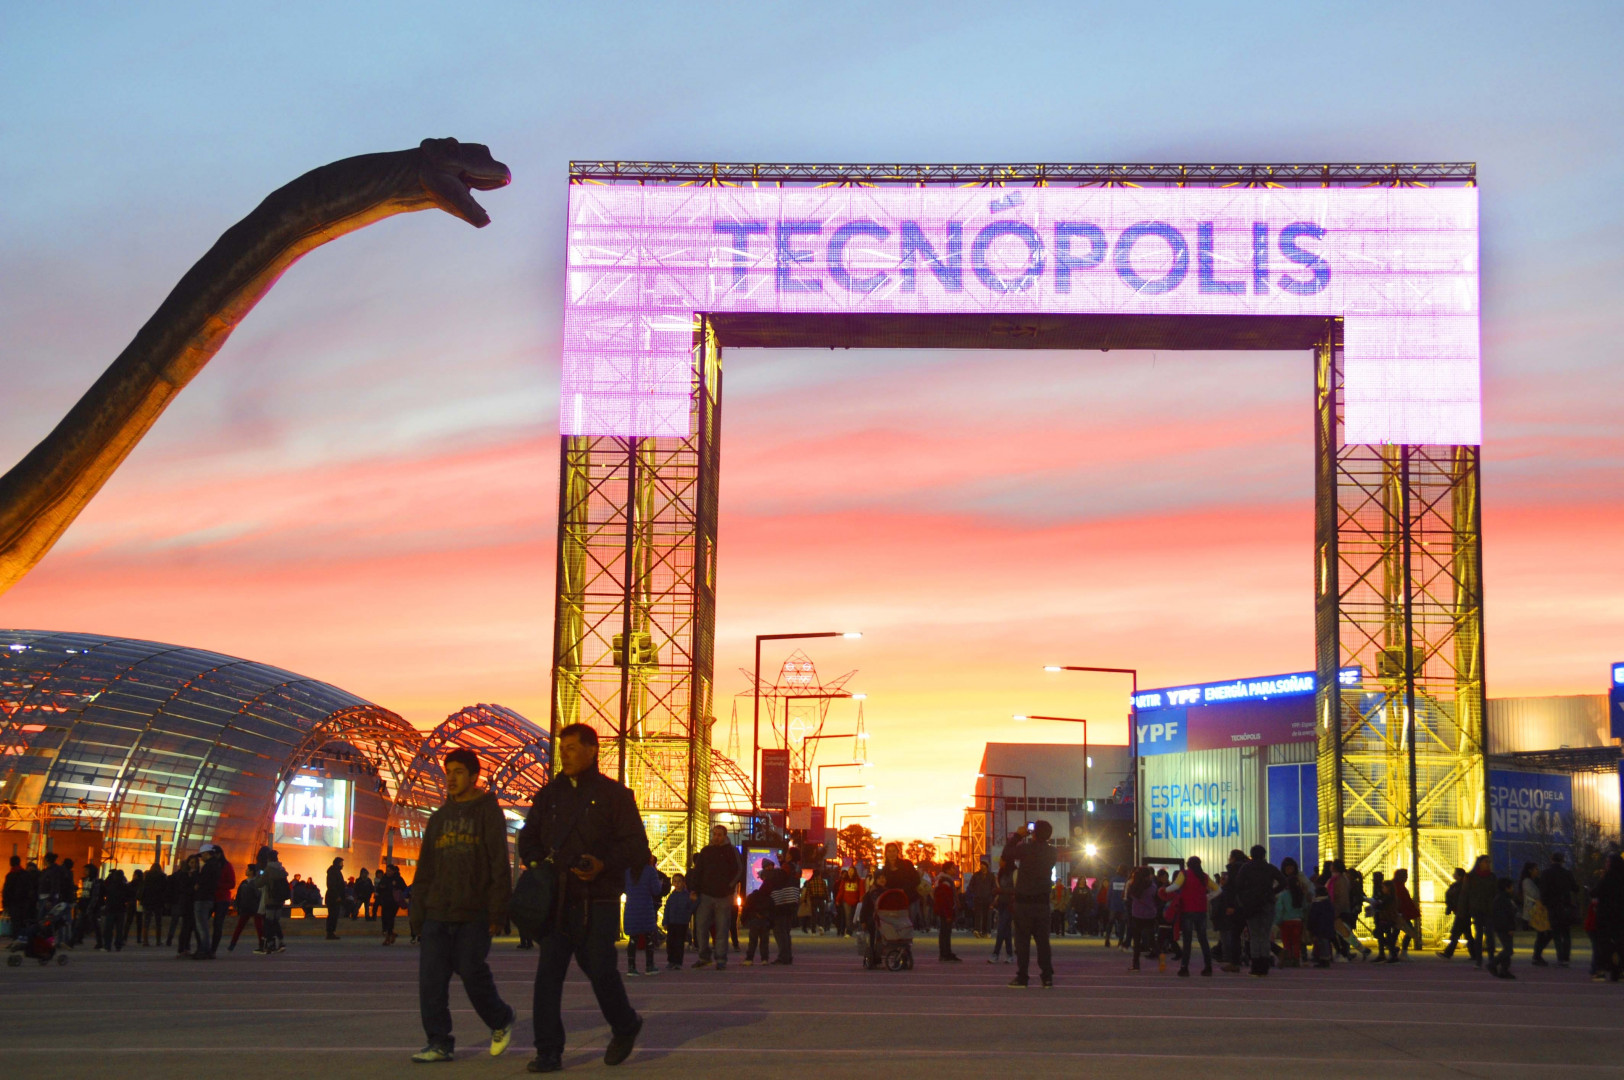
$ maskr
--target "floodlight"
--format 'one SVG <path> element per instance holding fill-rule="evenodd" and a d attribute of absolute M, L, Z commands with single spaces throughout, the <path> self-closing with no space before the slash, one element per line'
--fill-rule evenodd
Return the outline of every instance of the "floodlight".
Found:
<path fill-rule="evenodd" d="M 841 635 L 846 639 L 859 639 L 863 636 L 861 632 L 846 632 Z"/>

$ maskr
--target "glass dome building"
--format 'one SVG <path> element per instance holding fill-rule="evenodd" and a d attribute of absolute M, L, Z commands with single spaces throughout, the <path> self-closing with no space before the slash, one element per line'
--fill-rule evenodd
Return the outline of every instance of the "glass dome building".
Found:
<path fill-rule="evenodd" d="M 289 868 L 325 866 L 335 853 L 346 853 L 349 870 L 378 865 L 385 853 L 412 862 L 418 820 L 444 797 L 438 756 L 456 744 L 479 751 L 488 778 L 514 790 L 497 792 L 507 806 L 531 799 L 549 774 L 548 734 L 509 709 L 482 705 L 464 709 L 431 733 L 420 732 L 392 711 L 329 684 L 264 664 L 187 647 L 89 634 L 0 630 L 0 855 L 42 856 L 45 850 L 131 868 L 175 860 L 213 841 L 240 867 L 267 841 L 282 851 Z"/>

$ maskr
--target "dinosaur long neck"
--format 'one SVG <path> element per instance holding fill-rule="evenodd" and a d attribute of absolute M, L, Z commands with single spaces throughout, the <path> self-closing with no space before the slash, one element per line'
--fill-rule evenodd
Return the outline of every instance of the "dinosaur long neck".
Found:
<path fill-rule="evenodd" d="M 171 402 L 214 355 L 241 321 L 292 263 L 313 248 L 386 217 L 436 206 L 419 177 L 420 150 L 355 156 L 315 169 L 272 193 L 252 212 L 226 232 L 186 274 L 125 349 L 47 437 L 0 479 L 0 593 L 4 593 L 44 556 Z"/>

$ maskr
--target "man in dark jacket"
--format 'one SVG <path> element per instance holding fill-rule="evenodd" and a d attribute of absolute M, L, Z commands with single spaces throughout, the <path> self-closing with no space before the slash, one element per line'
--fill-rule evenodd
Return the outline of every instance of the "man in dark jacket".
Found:
<path fill-rule="evenodd" d="M 1472 928 L 1469 949 L 1474 965 L 1483 967 L 1485 956 L 1493 958 L 1495 943 L 1490 923 L 1495 899 L 1499 893 L 1498 882 L 1488 855 L 1480 855 L 1467 876 L 1464 890 L 1466 909 Z"/>
<path fill-rule="evenodd" d="M 420 1063 L 452 1060 L 454 1048 L 448 986 L 453 973 L 459 974 L 472 1006 L 491 1032 L 490 1055 L 499 1056 L 510 1042 L 515 1012 L 500 996 L 487 960 L 492 936 L 505 928 L 512 884 L 505 817 L 495 795 L 476 786 L 481 764 L 472 750 L 457 748 L 446 754 L 444 762 L 448 800 L 432 814 L 424 830 L 410 901 L 409 918 L 412 935 L 420 939 L 419 966 L 420 1012 L 429 1043 L 411 1059 Z M 330 902 L 343 906 L 342 866 L 338 868 L 337 893 Z"/>
<path fill-rule="evenodd" d="M 1042 986 L 1050 989 L 1054 983 L 1049 930 L 1051 915 L 1050 893 L 1056 857 L 1055 849 L 1051 844 L 1052 826 L 1047 820 L 1037 820 L 1030 835 L 1024 826 L 1016 832 L 1001 855 L 1016 867 L 1014 886 L 1014 941 L 1017 963 L 1017 973 L 1008 986 L 1024 988 L 1029 985 L 1029 959 L 1032 941 L 1036 939 L 1036 951 Z"/>
<path fill-rule="evenodd" d="M 787 967 L 793 963 L 793 948 L 791 930 L 800 902 L 800 870 L 798 864 L 789 858 L 785 858 L 784 865 L 772 868 L 770 872 L 764 872 L 764 885 L 769 889 L 773 903 L 772 918 L 773 936 L 778 949 L 778 956 L 771 963 Z"/>
<path fill-rule="evenodd" d="M 1579 886 L 1573 874 L 1566 868 L 1564 856 L 1561 852 L 1552 853 L 1550 865 L 1538 876 L 1539 897 L 1546 906 L 1549 924 L 1548 930 L 1538 932 L 1531 961 L 1534 966 L 1548 966 L 1542 955 L 1545 946 L 1554 942 L 1558 967 L 1569 967 L 1571 944 L 1571 929 L 1579 910 L 1578 903 Z"/>
<path fill-rule="evenodd" d="M 335 857 L 325 873 L 326 940 L 339 940 L 336 930 L 345 906 L 346 885 L 342 857 Z"/>
<path fill-rule="evenodd" d="M 35 898 L 29 895 L 28 878 L 20 857 L 12 855 L 0 899 L 5 913 L 11 920 L 13 936 L 20 936 L 33 920 L 36 906 Z"/>
<path fill-rule="evenodd" d="M 717 970 L 725 970 L 727 962 L 729 937 L 735 912 L 733 899 L 744 872 L 743 856 L 731 843 L 725 826 L 717 825 L 712 828 L 710 843 L 696 854 L 692 871 L 687 880 L 691 899 L 697 903 L 696 916 L 699 956 L 695 968 L 708 966 L 714 961 Z"/>
<path fill-rule="evenodd" d="M 193 912 L 197 946 L 192 958 L 198 960 L 213 959 L 212 924 L 216 893 L 222 877 L 223 865 L 223 854 L 217 845 L 208 845 L 200 852 L 201 863 L 194 887 Z"/>
<path fill-rule="evenodd" d="M 1464 869 L 1458 867 L 1454 869 L 1452 882 L 1445 891 L 1445 915 L 1451 919 L 1451 927 L 1449 939 L 1445 947 L 1436 954 L 1440 957 L 1447 959 L 1452 957 L 1459 941 L 1463 938 L 1467 940 L 1469 950 L 1471 939 L 1471 924 L 1466 908 L 1465 888 L 1467 875 Z"/>
<path fill-rule="evenodd" d="M 1234 870 L 1234 901 L 1237 917 L 1244 920 L 1250 940 L 1251 974 L 1258 977 L 1267 976 L 1271 957 L 1270 950 L 1277 895 L 1288 886 L 1283 875 L 1267 858 L 1267 849 L 1262 845 L 1253 845 L 1249 859 Z"/>
<path fill-rule="evenodd" d="M 996 880 L 990 869 L 989 859 L 982 858 L 978 869 L 972 874 L 967 890 L 971 900 L 973 911 L 973 934 L 978 937 L 986 937 L 990 929 L 990 917 L 993 899 L 996 888 Z"/>
<path fill-rule="evenodd" d="M 141 904 L 140 923 L 138 939 L 142 945 L 148 945 L 147 934 L 150 929 L 152 939 L 150 945 L 162 944 L 163 919 L 168 893 L 168 875 L 156 860 L 144 875 L 140 897 Z"/>
<path fill-rule="evenodd" d="M 529 1072 L 559 1071 L 566 1038 L 561 1013 L 562 986 L 572 957 L 587 976 L 612 1033 L 604 1063 L 618 1065 L 630 1055 L 643 1022 L 627 998 L 614 947 L 619 933 L 619 900 L 627 869 L 641 868 L 649 859 L 647 838 L 633 792 L 598 771 L 598 734 L 586 724 L 564 726 L 555 744 L 562 772 L 539 792 L 518 839 L 519 858 L 535 872 L 555 874 L 559 896 L 551 926 L 537 938 L 538 963 L 534 999 L 535 1058 L 528 1066 Z"/>

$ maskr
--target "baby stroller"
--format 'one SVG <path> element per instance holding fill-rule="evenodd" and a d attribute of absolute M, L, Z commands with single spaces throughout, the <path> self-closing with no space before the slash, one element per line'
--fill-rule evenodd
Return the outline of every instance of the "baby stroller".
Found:
<path fill-rule="evenodd" d="M 909 897 L 902 889 L 885 889 L 865 900 L 858 939 L 864 970 L 873 970 L 883 967 L 891 971 L 906 970 L 913 968 L 912 945 L 914 931 L 909 910 Z"/>
<path fill-rule="evenodd" d="M 58 948 L 58 942 L 66 936 L 67 905 L 59 902 L 42 918 L 27 928 L 13 944 L 7 962 L 9 966 L 21 966 L 25 958 L 35 959 L 42 965 L 48 964 L 54 956 L 58 965 L 66 965 L 69 961 L 67 954 Z"/>

